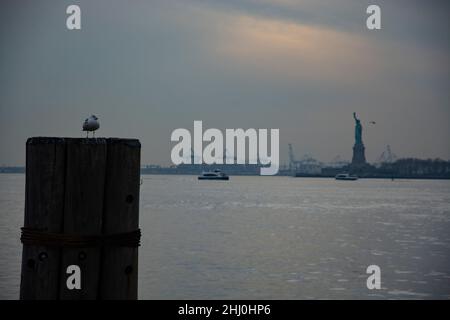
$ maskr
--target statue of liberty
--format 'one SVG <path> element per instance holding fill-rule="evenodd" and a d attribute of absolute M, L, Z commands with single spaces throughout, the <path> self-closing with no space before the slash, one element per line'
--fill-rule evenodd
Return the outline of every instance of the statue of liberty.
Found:
<path fill-rule="evenodd" d="M 362 141 L 362 127 L 360 119 L 357 118 L 356 113 L 354 111 L 353 115 L 355 122 L 355 143 L 353 147 L 353 152 L 352 165 L 357 166 L 365 165 L 366 163 L 365 152 L 365 147 Z"/>
<path fill-rule="evenodd" d="M 358 145 L 363 144 L 362 141 L 362 127 L 360 119 L 359 120 L 356 116 L 356 111 L 355 113 L 354 111 L 353 116 L 355 120 L 355 145 Z"/>

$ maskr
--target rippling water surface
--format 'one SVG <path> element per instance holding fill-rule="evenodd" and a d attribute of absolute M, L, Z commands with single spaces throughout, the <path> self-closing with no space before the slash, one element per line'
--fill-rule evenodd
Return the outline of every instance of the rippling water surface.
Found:
<path fill-rule="evenodd" d="M 450 181 L 408 180 L 382 180 L 336 181 L 332 179 L 310 179 L 283 177 L 231 177 L 230 181 L 197 181 L 195 176 L 160 176 L 143 176 L 141 191 L 140 225 L 144 233 L 139 254 L 139 295 L 141 299 L 339 299 L 349 298 L 364 299 L 413 299 L 450 298 Z M 18 232 L 23 222 L 24 194 L 24 175 L 0 174 L 0 297 L 4 299 L 17 299 L 19 290 L 21 249 Z M 382 289 L 369 291 L 366 286 L 366 267 L 373 264 L 380 266 Z"/>

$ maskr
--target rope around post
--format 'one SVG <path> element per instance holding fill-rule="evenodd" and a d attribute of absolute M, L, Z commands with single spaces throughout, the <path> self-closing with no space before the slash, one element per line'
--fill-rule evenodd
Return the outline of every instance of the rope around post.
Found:
<path fill-rule="evenodd" d="M 73 247 L 77 248 L 92 247 L 117 246 L 122 247 L 140 247 L 141 230 L 139 229 L 128 232 L 115 234 L 97 235 L 79 235 L 73 234 L 53 233 L 31 228 L 21 227 L 21 242 L 25 245 L 27 245 L 61 247 Z"/>

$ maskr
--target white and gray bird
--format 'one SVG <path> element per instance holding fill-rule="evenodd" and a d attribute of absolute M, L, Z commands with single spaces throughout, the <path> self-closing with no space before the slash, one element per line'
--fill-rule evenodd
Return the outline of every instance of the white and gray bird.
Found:
<path fill-rule="evenodd" d="M 93 132 L 93 137 L 95 137 L 95 132 L 100 126 L 98 118 L 94 115 L 92 115 L 84 121 L 83 126 L 83 131 L 86 131 L 87 133 L 87 138 L 88 136 L 89 131 Z"/>

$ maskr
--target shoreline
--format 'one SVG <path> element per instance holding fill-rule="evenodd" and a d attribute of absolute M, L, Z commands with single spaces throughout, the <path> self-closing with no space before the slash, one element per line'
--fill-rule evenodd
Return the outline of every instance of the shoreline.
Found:
<path fill-rule="evenodd" d="M 422 176 L 388 176 L 366 175 L 357 176 L 361 179 L 394 180 L 450 180 L 450 177 Z M 257 177 L 279 177 L 302 178 L 306 178 L 329 179 L 333 179 L 336 177 L 333 175 L 302 175 L 298 174 L 294 176 L 286 174 L 279 174 L 271 176 L 264 176 L 257 174 L 229 174 L 230 177 L 250 177 L 248 176 Z M 186 176 L 197 176 L 200 174 L 191 172 L 187 173 L 176 172 L 170 173 L 166 172 L 166 173 L 151 172 L 151 173 L 141 171 L 141 175 L 153 175 Z M 0 170 L 0 174 L 25 174 L 25 168 L 23 171 L 19 170 L 1 171 Z"/>

